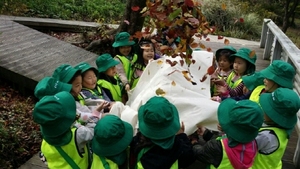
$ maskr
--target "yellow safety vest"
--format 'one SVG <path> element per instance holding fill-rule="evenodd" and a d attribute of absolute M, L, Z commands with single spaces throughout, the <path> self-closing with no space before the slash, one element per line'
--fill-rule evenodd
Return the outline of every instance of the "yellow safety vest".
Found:
<path fill-rule="evenodd" d="M 133 72 L 132 67 L 132 66 L 137 60 L 138 57 L 135 53 L 132 59 L 133 60 L 130 60 L 124 56 L 117 55 L 114 57 L 117 57 L 121 62 L 125 71 L 127 79 L 129 82 L 130 84 L 131 77 Z"/>
<path fill-rule="evenodd" d="M 85 146 L 83 154 L 79 152 L 78 152 L 76 143 L 75 138 L 76 127 L 71 129 L 72 133 L 72 138 L 70 142 L 66 145 L 60 147 L 66 152 L 66 153 L 75 163 L 81 169 L 87 169 L 89 165 L 89 157 L 88 159 L 89 153 L 87 147 Z M 67 162 L 60 154 L 55 147 L 51 145 L 44 140 L 43 139 L 41 147 L 41 150 L 45 157 L 47 161 L 49 169 L 72 169 L 72 168 Z"/>
<path fill-rule="evenodd" d="M 110 160 L 104 157 L 99 157 L 98 155 L 94 154 L 93 155 L 93 160 L 92 164 L 91 169 L 117 169 L 119 168 L 117 164 Z"/>
<path fill-rule="evenodd" d="M 132 90 L 136 85 L 138 82 L 140 77 L 136 77 L 135 78 L 134 73 L 137 69 L 140 70 L 145 71 L 143 70 L 147 67 L 145 65 L 139 64 L 137 64 L 137 63 L 133 65 L 133 73 L 132 77 L 130 81 L 131 82 L 130 85 Z"/>
<path fill-rule="evenodd" d="M 79 103 L 82 105 L 85 105 L 85 101 L 84 97 L 80 94 L 76 97 L 79 99 Z"/>
<path fill-rule="evenodd" d="M 82 88 L 82 90 L 86 90 L 90 92 L 93 96 L 96 96 L 100 98 L 103 98 L 103 96 L 101 88 L 97 85 L 95 90 L 93 90 L 86 88 Z M 83 99 L 88 99 L 86 98 L 85 98 Z"/>
<path fill-rule="evenodd" d="M 146 147 L 148 148 L 144 148 L 139 152 L 137 161 L 138 161 L 136 168 L 137 169 L 144 169 L 140 160 L 143 155 L 144 154 L 152 148 L 153 147 Z M 170 169 L 179 169 L 178 162 L 178 160 L 176 160 L 172 165 Z"/>
<path fill-rule="evenodd" d="M 119 84 L 115 85 L 106 80 L 102 79 L 99 79 L 97 82 L 97 83 L 100 87 L 108 89 L 111 93 L 112 97 L 113 97 L 114 101 L 122 101 L 122 99 L 121 86 Z"/>
<path fill-rule="evenodd" d="M 282 162 L 281 160 L 284 154 L 288 141 L 286 130 L 275 127 L 263 127 L 258 131 L 269 130 L 273 130 L 275 133 L 279 141 L 279 147 L 277 150 L 270 154 L 262 154 L 259 152 L 255 159 L 254 165 L 253 165 L 252 169 L 281 169 L 282 167 Z"/>
<path fill-rule="evenodd" d="M 259 104 L 259 100 L 262 90 L 266 89 L 265 88 L 265 86 L 263 85 L 259 85 L 261 86 L 257 86 L 252 92 L 249 98 L 249 100 L 253 101 Z"/>
<path fill-rule="evenodd" d="M 235 73 L 233 70 L 229 75 L 227 79 L 226 80 L 227 83 L 229 87 L 233 89 L 237 87 L 242 81 L 242 78 L 241 77 L 237 80 L 234 82 L 232 80 L 235 74 Z"/>

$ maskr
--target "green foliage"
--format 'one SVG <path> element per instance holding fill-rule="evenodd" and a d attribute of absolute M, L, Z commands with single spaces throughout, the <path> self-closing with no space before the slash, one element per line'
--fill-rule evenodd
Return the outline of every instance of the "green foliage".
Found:
<path fill-rule="evenodd" d="M 226 0 L 221 1 L 217 0 L 204 0 L 202 8 L 203 13 L 208 21 L 209 21 L 211 26 L 215 26 L 217 30 L 216 31 L 217 34 L 222 35 L 239 38 L 246 39 L 250 39 L 255 40 L 260 38 L 262 18 L 256 13 L 252 6 L 247 3 L 239 3 L 238 1 Z"/>
<path fill-rule="evenodd" d="M 23 164 L 30 158 L 39 151 L 40 147 L 41 140 L 41 136 L 38 125 L 34 123 L 32 117 L 32 113 L 34 102 L 32 98 L 28 97 L 24 97 L 7 85 L 3 83 L 3 79 L 0 85 L 0 164 L 1 168 L 5 169 L 16 168 Z"/>
<path fill-rule="evenodd" d="M 108 1 L 104 0 L 5 0 L 0 2 L 0 10 L 1 14 L 18 15 L 41 17 L 50 18 L 74 20 L 78 20 L 93 21 L 100 19 L 106 22 L 110 22 L 121 19 L 125 6 L 120 0 L 112 0 Z"/>

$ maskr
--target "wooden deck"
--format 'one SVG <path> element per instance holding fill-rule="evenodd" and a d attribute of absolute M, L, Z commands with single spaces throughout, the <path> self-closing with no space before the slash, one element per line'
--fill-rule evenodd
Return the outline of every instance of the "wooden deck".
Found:
<path fill-rule="evenodd" d="M 75 65 L 83 61 L 87 62 L 93 65 L 97 55 L 57 39 L 48 35 L 15 22 L 10 19 L 12 18 L 0 16 L 0 78 L 16 83 L 23 87 L 21 90 L 27 90 L 32 91 L 39 80 L 46 76 L 51 76 L 55 68 L 62 63 L 67 63 L 73 65 Z M 256 63 L 258 71 L 268 66 L 269 61 L 262 59 L 263 49 L 259 48 L 259 42 L 254 42 L 236 39 L 232 39 L 230 44 L 238 49 L 242 47 L 247 47 L 256 51 L 258 57 Z M 296 148 L 297 136 L 296 132 L 293 132 L 283 159 L 283 169 L 294 169 L 293 162 L 293 155 Z M 37 169 L 46 168 L 37 157 L 39 156 L 35 156 L 25 164 L 20 167 L 20 169 L 30 169 L 28 168 Z M 203 41 L 203 43 L 214 51 L 224 46 L 223 40 L 212 40 L 210 41 Z M 192 169 L 198 168 L 197 166 Z"/>

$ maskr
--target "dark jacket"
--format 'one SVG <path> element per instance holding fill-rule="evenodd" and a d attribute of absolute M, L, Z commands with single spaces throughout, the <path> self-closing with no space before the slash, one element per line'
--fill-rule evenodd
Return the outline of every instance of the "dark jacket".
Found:
<path fill-rule="evenodd" d="M 175 140 L 172 149 L 167 150 L 160 147 L 152 143 L 152 145 L 144 146 L 139 146 L 139 145 L 141 138 L 141 134 L 138 134 L 134 137 L 130 147 L 131 149 L 130 162 L 130 168 L 134 168 L 138 161 L 137 162 L 137 157 L 140 150 L 146 147 L 152 146 L 154 147 L 150 148 L 145 154 L 144 153 L 140 160 L 144 168 L 145 169 L 170 169 L 170 168 L 177 159 L 178 161 L 179 168 L 185 168 L 192 164 L 195 160 L 195 158 L 190 141 L 186 134 L 182 133 L 175 136 Z"/>

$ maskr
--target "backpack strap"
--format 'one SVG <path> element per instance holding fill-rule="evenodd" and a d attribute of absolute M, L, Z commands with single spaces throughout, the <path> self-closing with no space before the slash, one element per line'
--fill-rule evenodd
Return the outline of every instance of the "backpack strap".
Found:
<path fill-rule="evenodd" d="M 153 144 L 152 146 L 144 148 L 141 150 L 140 151 L 138 154 L 137 161 L 137 163 L 138 163 L 143 155 L 144 154 L 149 151 L 152 147 L 153 147 L 155 146 Z M 136 169 L 137 167 L 137 166 L 136 164 Z"/>
<path fill-rule="evenodd" d="M 78 167 L 78 166 L 70 157 L 61 147 L 55 146 L 55 147 L 60 154 L 70 166 L 74 169 L 80 169 L 80 167 Z"/>
<path fill-rule="evenodd" d="M 109 163 L 106 161 L 104 157 L 101 157 L 99 156 L 100 159 L 104 168 L 106 169 L 110 169 Z"/>

